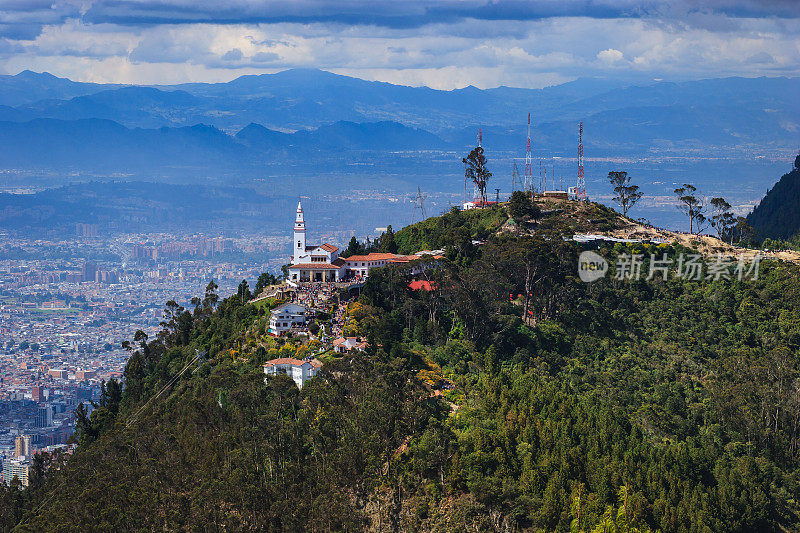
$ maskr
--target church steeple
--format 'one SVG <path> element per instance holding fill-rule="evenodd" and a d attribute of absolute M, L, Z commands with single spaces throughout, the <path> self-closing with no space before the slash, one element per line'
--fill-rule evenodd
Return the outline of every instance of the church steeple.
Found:
<path fill-rule="evenodd" d="M 294 249 L 293 260 L 297 261 L 306 254 L 306 234 L 305 236 L 306 229 L 304 219 L 304 215 L 301 203 L 299 200 L 296 212 L 296 216 L 294 226 Z"/>

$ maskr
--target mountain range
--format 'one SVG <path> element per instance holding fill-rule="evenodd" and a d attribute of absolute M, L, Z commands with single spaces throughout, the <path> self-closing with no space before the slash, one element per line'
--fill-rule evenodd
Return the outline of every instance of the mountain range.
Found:
<path fill-rule="evenodd" d="M 278 73 L 241 77 L 226 83 L 197 83 L 168 86 L 127 86 L 76 82 L 44 73 L 23 72 L 14 76 L 0 76 L 0 135 L 7 149 L 0 163 L 17 167 L 57 165 L 96 167 L 102 160 L 118 161 L 121 167 L 127 167 L 130 153 L 138 165 L 159 165 L 169 160 L 192 163 L 198 153 L 221 157 L 234 166 L 247 159 L 262 159 L 261 151 L 276 151 L 270 156 L 305 157 L 325 150 L 408 150 L 441 149 L 462 151 L 475 144 L 477 129 L 482 128 L 486 150 L 524 151 L 528 111 L 533 117 L 534 152 L 570 156 L 575 153 L 578 120 L 585 123 L 585 145 L 594 155 L 633 154 L 659 149 L 710 149 L 717 147 L 795 147 L 800 123 L 800 78 L 727 78 L 678 83 L 659 82 L 644 86 L 624 86 L 611 80 L 583 79 L 543 89 L 498 88 L 483 90 L 472 87 L 451 91 L 367 81 L 316 70 L 295 69 Z M 99 145 L 79 147 L 79 140 L 95 139 Z M 36 146 L 24 146 L 36 139 Z"/>

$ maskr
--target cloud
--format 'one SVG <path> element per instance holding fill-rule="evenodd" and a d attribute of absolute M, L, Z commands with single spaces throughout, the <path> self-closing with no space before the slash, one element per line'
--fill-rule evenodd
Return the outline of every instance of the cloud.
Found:
<path fill-rule="evenodd" d="M 243 55 L 241 49 L 235 48 L 230 50 L 223 54 L 222 59 L 228 61 L 238 61 L 242 59 Z"/>
<path fill-rule="evenodd" d="M 794 0 L 674 0 L 668 3 L 658 0 L 540 0 L 533 2 L 526 0 L 407 0 L 402 2 L 366 0 L 108 0 L 1 0 L 0 5 L 0 22 L 6 26 L 1 31 L 28 36 L 38 27 L 77 18 L 88 24 L 111 24 L 137 27 L 167 24 L 268 24 L 287 23 L 310 24 L 317 23 L 394 28 L 418 28 L 433 24 L 453 24 L 465 20 L 525 22 L 557 17 L 584 17 L 602 19 L 629 18 L 653 18 L 679 20 L 694 24 L 717 24 L 725 19 L 712 15 L 723 15 L 727 17 L 769 17 L 800 18 L 800 3 Z"/>
<path fill-rule="evenodd" d="M 775 63 L 775 59 L 767 52 L 762 51 L 757 53 L 750 56 L 746 59 L 746 63 L 763 65 L 764 64 L 771 64 Z"/>
<path fill-rule="evenodd" d="M 615 49 L 606 49 L 599 52 L 596 57 L 603 63 L 608 65 L 612 65 L 624 59 L 624 54 L 620 51 Z"/>
<path fill-rule="evenodd" d="M 667 3 L 655 0 L 536 1 L 508 0 L 408 0 L 401 2 L 302 0 L 287 2 L 244 0 L 49 0 L 0 0 L 0 69 L 13 73 L 22 69 L 43 70 L 83 80 L 155 83 L 228 80 L 235 76 L 298 67 L 320 68 L 370 79 L 441 88 L 508 85 L 539 87 L 584 76 L 613 76 L 627 81 L 783 74 L 800 75 L 800 2 L 781 0 L 710 0 L 702 3 L 680 0 Z"/>

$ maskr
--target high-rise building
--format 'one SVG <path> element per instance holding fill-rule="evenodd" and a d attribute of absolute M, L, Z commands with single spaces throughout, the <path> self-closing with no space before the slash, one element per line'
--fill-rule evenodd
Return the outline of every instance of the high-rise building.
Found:
<path fill-rule="evenodd" d="M 83 263 L 82 272 L 82 281 L 95 281 L 97 270 L 97 264 L 93 261 L 87 261 Z"/>
<path fill-rule="evenodd" d="M 29 435 L 20 435 L 16 437 L 15 444 L 15 457 L 28 456 L 31 454 L 31 439 Z"/>
<path fill-rule="evenodd" d="M 3 479 L 6 485 L 10 485 L 12 481 L 15 477 L 19 479 L 23 487 L 27 487 L 29 483 L 29 470 L 30 464 L 28 460 L 12 459 L 7 459 L 3 461 Z"/>
<path fill-rule="evenodd" d="M 32 396 L 33 401 L 38 402 L 42 401 L 43 391 L 43 387 L 39 386 L 33 386 L 31 390 Z"/>
<path fill-rule="evenodd" d="M 67 370 L 60 368 L 50 368 L 48 371 L 48 375 L 54 378 L 59 379 L 67 379 L 68 374 Z"/>
<path fill-rule="evenodd" d="M 76 235 L 86 237 L 97 237 L 98 225 L 96 224 L 80 223 L 76 223 Z"/>
<path fill-rule="evenodd" d="M 46 404 L 39 407 L 35 421 L 35 426 L 39 428 L 44 428 L 49 427 L 53 425 L 53 408 L 51 404 Z"/>

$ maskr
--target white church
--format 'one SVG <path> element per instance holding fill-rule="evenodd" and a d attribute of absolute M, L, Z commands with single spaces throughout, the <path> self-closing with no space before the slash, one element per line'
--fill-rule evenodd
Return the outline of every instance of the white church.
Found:
<path fill-rule="evenodd" d="M 422 258 L 420 254 L 406 256 L 387 253 L 371 253 L 364 255 L 354 255 L 347 258 L 339 258 L 339 248 L 330 244 L 314 245 L 310 246 L 306 244 L 306 229 L 302 204 L 298 202 L 293 232 L 293 253 L 288 270 L 290 284 L 310 282 L 337 282 L 349 279 L 365 279 L 369 274 L 370 269 L 384 266 L 390 263 L 407 263 Z"/>

